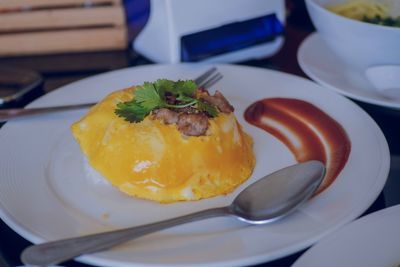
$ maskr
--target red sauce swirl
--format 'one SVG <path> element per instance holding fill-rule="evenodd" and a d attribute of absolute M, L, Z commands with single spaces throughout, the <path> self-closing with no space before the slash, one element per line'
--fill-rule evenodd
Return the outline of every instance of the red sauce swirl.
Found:
<path fill-rule="evenodd" d="M 314 105 L 302 100 L 286 98 L 271 98 L 258 101 L 249 106 L 244 113 L 245 120 L 249 123 L 266 131 L 277 138 L 288 147 L 295 157 L 298 162 L 302 162 L 310 160 L 318 160 L 324 163 L 327 171 L 324 179 L 317 193 L 321 192 L 331 184 L 339 174 L 347 162 L 351 148 L 351 142 L 342 126 L 336 121 Z"/>

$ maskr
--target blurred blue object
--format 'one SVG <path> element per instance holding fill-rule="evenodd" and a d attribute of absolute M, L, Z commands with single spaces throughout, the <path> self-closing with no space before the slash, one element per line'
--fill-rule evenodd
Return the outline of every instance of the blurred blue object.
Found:
<path fill-rule="evenodd" d="M 141 31 L 148 20 L 150 12 L 150 0 L 124 0 L 125 11 L 129 34 L 129 40 L 132 41 L 137 35 Z"/>
<path fill-rule="evenodd" d="M 276 14 L 270 14 L 268 15 L 240 22 L 237 22 L 221 26 L 220 27 L 191 34 L 187 35 L 181 37 L 181 61 L 188 62 L 199 61 L 206 58 L 234 51 L 275 40 L 278 36 L 282 35 L 284 31 L 283 26 L 276 16 Z"/>

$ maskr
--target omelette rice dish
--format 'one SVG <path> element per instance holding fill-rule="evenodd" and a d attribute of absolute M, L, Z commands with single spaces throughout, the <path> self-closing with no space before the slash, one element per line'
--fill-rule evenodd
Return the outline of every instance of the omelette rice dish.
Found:
<path fill-rule="evenodd" d="M 196 87 L 192 81 L 179 81 L 159 80 L 154 83 L 146 83 L 142 86 L 133 87 L 114 92 L 90 109 L 86 115 L 72 125 L 71 130 L 90 166 L 100 173 L 114 186 L 128 195 L 164 203 L 202 199 L 229 193 L 246 180 L 252 173 L 255 163 L 255 159 L 252 149 L 253 142 L 251 137 L 244 132 L 233 113 L 233 108 L 220 92 L 210 95 L 206 89 Z"/>

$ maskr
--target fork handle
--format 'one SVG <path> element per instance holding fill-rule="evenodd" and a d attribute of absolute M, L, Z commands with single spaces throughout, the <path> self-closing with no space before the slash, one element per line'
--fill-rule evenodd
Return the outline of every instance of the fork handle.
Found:
<path fill-rule="evenodd" d="M 21 259 L 24 264 L 38 266 L 46 266 L 56 264 L 78 256 L 83 254 L 96 252 L 106 249 L 135 238 L 164 229 L 186 223 L 198 220 L 225 215 L 231 215 L 232 213 L 229 207 L 221 207 L 201 211 L 175 218 L 163 221 L 145 225 L 107 232 L 56 241 L 31 246 L 24 250 L 21 256 Z"/>
<path fill-rule="evenodd" d="M 82 104 L 71 105 L 57 106 L 52 107 L 34 108 L 25 108 L 27 109 L 22 108 L 2 109 L 0 109 L 0 122 L 4 122 L 8 121 L 12 119 L 25 117 L 30 116 L 47 113 L 57 112 L 62 111 L 79 109 L 91 107 L 92 106 L 96 104 L 94 103 L 86 103 Z"/>

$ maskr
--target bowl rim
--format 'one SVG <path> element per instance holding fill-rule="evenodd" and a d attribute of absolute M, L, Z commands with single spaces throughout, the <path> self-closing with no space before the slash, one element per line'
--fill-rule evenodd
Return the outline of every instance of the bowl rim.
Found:
<path fill-rule="evenodd" d="M 329 16 L 334 17 L 347 23 L 354 23 L 360 27 L 371 27 L 376 29 L 376 30 L 380 29 L 381 30 L 400 33 L 400 27 L 397 27 L 382 25 L 371 23 L 365 22 L 358 20 L 349 18 L 335 13 L 329 10 L 325 7 L 318 3 L 314 0 L 305 0 L 307 9 L 309 13 L 310 17 L 311 15 L 308 6 L 308 5 L 312 6 L 316 9 L 325 14 Z"/>

